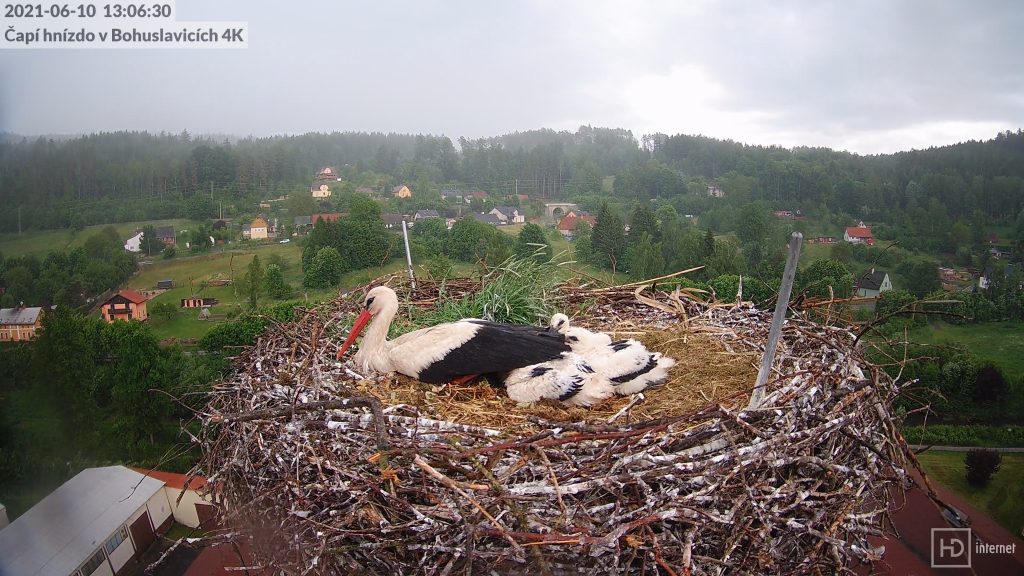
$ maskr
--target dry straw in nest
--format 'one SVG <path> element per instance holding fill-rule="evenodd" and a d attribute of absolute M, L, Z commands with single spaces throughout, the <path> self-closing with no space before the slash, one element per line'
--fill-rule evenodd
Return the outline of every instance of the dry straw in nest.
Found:
<path fill-rule="evenodd" d="M 226 524 L 251 538 L 260 564 L 282 574 L 508 574 L 628 573 L 632 574 L 835 573 L 877 557 L 866 537 L 879 533 L 890 489 L 904 480 L 904 449 L 888 412 L 897 385 L 865 362 L 849 331 L 793 318 L 787 322 L 763 404 L 746 407 L 771 317 L 747 305 L 711 305 L 677 294 L 639 293 L 632 288 L 596 290 L 565 288 L 556 297 L 564 310 L 586 301 L 590 312 L 576 322 L 637 332 L 649 346 L 679 359 L 669 383 L 638 398 L 621 398 L 587 411 L 547 405 L 526 412 L 488 386 L 432 387 L 400 377 L 361 378 L 332 357 L 359 298 L 354 294 L 339 298 L 329 310 L 310 310 L 294 323 L 268 333 L 236 360 L 236 373 L 216 387 L 197 440 L 205 452 L 197 471 L 212 479 Z"/>

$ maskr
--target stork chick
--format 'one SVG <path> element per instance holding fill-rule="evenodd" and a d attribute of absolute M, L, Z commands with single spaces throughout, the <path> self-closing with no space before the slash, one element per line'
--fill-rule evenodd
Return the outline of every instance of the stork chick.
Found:
<path fill-rule="evenodd" d="M 668 370 L 675 365 L 675 360 L 656 352 L 652 353 L 639 341 L 631 339 L 613 341 L 609 335 L 599 332 L 593 332 L 581 327 L 571 326 L 569 319 L 565 314 L 558 313 L 552 316 L 548 328 L 563 334 L 574 353 L 587 358 L 589 364 L 599 376 L 606 378 L 613 385 L 615 393 L 624 395 L 639 392 L 650 386 L 662 383 L 668 378 Z"/>

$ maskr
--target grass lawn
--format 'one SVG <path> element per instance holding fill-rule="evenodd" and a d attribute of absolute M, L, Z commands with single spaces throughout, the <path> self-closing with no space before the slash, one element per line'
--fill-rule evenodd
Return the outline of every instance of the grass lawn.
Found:
<path fill-rule="evenodd" d="M 992 322 L 964 325 L 953 325 L 940 321 L 912 329 L 908 335 L 909 341 L 926 344 L 959 344 L 967 347 L 971 352 L 982 359 L 991 361 L 1002 368 L 1008 379 L 1024 379 L 1024 322 Z"/>
<path fill-rule="evenodd" d="M 1003 453 L 1001 466 L 986 488 L 977 488 L 969 485 L 966 481 L 963 459 L 966 453 L 956 452 L 928 451 L 918 456 L 928 475 L 954 491 L 980 510 L 993 517 L 996 521 L 1015 535 L 1019 535 L 1024 523 L 1024 484 L 1021 480 L 1024 476 L 1024 454 L 1016 453 Z"/>
<path fill-rule="evenodd" d="M 64 250 L 71 249 L 84 244 L 87 238 L 99 232 L 108 226 L 113 226 L 118 232 L 122 239 L 127 240 L 135 231 L 147 225 L 160 226 L 174 225 L 177 230 L 186 229 L 191 225 L 192 221 L 182 219 L 166 220 L 97 225 L 88 227 L 78 232 L 68 229 L 37 231 L 27 231 L 20 235 L 15 233 L 0 234 L 0 250 L 6 258 L 34 254 L 41 257 L 51 250 Z"/>

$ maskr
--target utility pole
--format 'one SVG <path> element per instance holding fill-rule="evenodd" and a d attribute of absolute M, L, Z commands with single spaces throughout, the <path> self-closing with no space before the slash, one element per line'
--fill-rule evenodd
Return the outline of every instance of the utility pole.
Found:
<path fill-rule="evenodd" d="M 18 233 L 20 236 L 22 232 L 21 225 L 21 205 L 19 205 L 18 208 Z"/>
<path fill-rule="evenodd" d="M 402 229 L 408 269 L 412 290 L 416 290 L 416 282 L 413 270 L 408 235 L 407 224 L 403 218 L 402 223 Z"/>

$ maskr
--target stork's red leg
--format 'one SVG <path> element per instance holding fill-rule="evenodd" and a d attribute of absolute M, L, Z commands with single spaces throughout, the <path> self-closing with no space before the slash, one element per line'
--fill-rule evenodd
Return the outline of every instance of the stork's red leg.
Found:
<path fill-rule="evenodd" d="M 479 376 L 479 374 L 470 374 L 462 376 L 453 379 L 449 384 L 458 386 L 466 384 L 470 382 Z"/>

